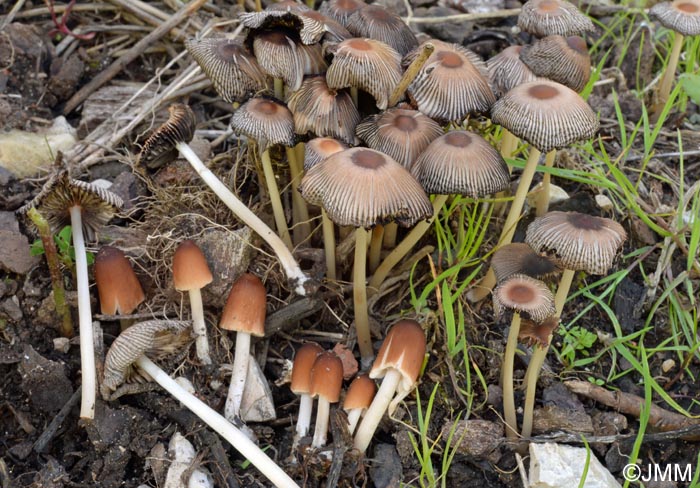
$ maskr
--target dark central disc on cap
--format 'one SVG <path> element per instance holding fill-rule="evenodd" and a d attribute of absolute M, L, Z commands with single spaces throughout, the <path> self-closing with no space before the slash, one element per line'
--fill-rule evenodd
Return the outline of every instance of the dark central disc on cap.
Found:
<path fill-rule="evenodd" d="M 411 132 L 416 130 L 418 124 L 413 117 L 405 115 L 399 115 L 394 119 L 393 124 L 396 128 L 402 131 L 407 132 Z"/>
<path fill-rule="evenodd" d="M 360 8 L 356 0 L 338 0 L 335 4 L 335 9 L 338 10 L 348 12 L 354 12 Z"/>
<path fill-rule="evenodd" d="M 369 150 L 360 150 L 355 152 L 352 156 L 352 162 L 357 166 L 369 169 L 376 169 L 386 164 L 385 158 L 380 154 L 376 152 Z"/>
<path fill-rule="evenodd" d="M 336 141 L 332 140 L 322 140 L 319 145 L 319 149 L 323 151 L 332 151 L 338 149 L 340 146 Z"/>
<path fill-rule="evenodd" d="M 364 8 L 363 13 L 367 16 L 374 20 L 382 22 L 388 22 L 394 19 L 387 10 L 381 7 L 377 6 L 369 6 Z"/>
<path fill-rule="evenodd" d="M 353 49 L 364 51 L 372 50 L 372 48 L 371 44 L 366 41 L 362 39 L 352 39 L 347 42 L 348 46 Z"/>
<path fill-rule="evenodd" d="M 462 148 L 469 146 L 472 142 L 472 138 L 467 134 L 463 132 L 454 132 L 448 133 L 445 137 L 445 142 L 449 145 Z"/>
<path fill-rule="evenodd" d="M 586 43 L 584 39 L 578 36 L 572 36 L 566 38 L 567 45 L 572 49 L 577 52 L 581 54 L 587 53 L 587 47 Z"/>
<path fill-rule="evenodd" d="M 255 109 L 256 111 L 265 115 L 270 116 L 276 114 L 278 109 L 278 105 L 273 102 L 266 100 L 262 100 L 256 104 Z"/>
<path fill-rule="evenodd" d="M 596 231 L 602 229 L 604 221 L 601 219 L 590 215 L 578 213 L 573 213 L 568 215 L 568 219 L 571 225 L 576 228 L 586 230 L 592 231 Z"/>
<path fill-rule="evenodd" d="M 539 4 L 538 9 L 542 12 L 547 13 L 551 13 L 558 10 L 559 8 L 559 2 L 555 0 L 544 0 Z"/>
<path fill-rule="evenodd" d="M 443 67 L 450 68 L 458 68 L 463 65 L 463 61 L 461 57 L 455 53 L 443 51 L 436 54 L 436 57 Z"/>
<path fill-rule="evenodd" d="M 535 298 L 535 293 L 532 287 L 524 284 L 517 284 L 508 289 L 508 298 L 516 303 L 522 304 L 526 304 L 532 302 Z"/>
<path fill-rule="evenodd" d="M 684 2 L 686 3 L 681 3 L 677 5 L 676 6 L 677 9 L 683 12 L 690 13 L 696 13 L 700 11 L 700 7 L 697 5 L 693 3 L 689 2 Z"/>
<path fill-rule="evenodd" d="M 559 94 L 559 90 L 553 86 L 542 84 L 537 85 L 533 86 L 528 89 L 528 95 L 536 99 L 542 100 L 546 100 L 556 98 Z"/>
<path fill-rule="evenodd" d="M 222 43 L 218 44 L 218 48 L 217 50 L 220 57 L 226 61 L 231 60 L 237 56 L 242 52 L 241 47 L 233 43 L 227 43 Z"/>

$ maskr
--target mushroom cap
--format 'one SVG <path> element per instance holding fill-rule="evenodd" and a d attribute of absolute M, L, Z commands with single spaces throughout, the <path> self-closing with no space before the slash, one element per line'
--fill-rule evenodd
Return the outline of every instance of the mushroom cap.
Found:
<path fill-rule="evenodd" d="M 293 364 L 290 389 L 294 393 L 298 395 L 303 394 L 309 394 L 311 390 L 311 370 L 315 361 L 317 356 L 323 353 L 323 348 L 316 343 L 312 342 L 308 342 L 303 345 L 296 351 Z"/>
<path fill-rule="evenodd" d="M 293 115 L 285 105 L 271 98 L 263 97 L 254 97 L 244 104 L 234 113 L 231 119 L 231 127 L 236 131 L 258 142 L 262 151 L 269 144 L 281 144 L 289 147 L 294 146 L 295 142 Z"/>
<path fill-rule="evenodd" d="M 336 89 L 351 87 L 356 87 L 365 91 L 374 97 L 377 107 L 381 110 L 386 109 L 391 93 L 399 82 L 402 74 L 401 65 L 401 59 L 399 53 L 383 42 L 371 39 L 351 38 L 340 43 L 333 47 L 334 56 L 326 74 L 326 78 L 329 88 Z"/>
<path fill-rule="evenodd" d="M 418 42 L 410 27 L 397 15 L 381 5 L 372 4 L 363 6 L 350 15 L 347 21 L 346 27 L 356 37 L 370 38 L 384 42 L 393 48 L 403 56 L 418 46 Z"/>
<path fill-rule="evenodd" d="M 258 277 L 250 273 L 244 273 L 236 280 L 231 289 L 224 307 L 219 325 L 223 330 L 242 332 L 261 337 L 265 335 L 266 301 L 266 291 L 264 285 Z"/>
<path fill-rule="evenodd" d="M 487 66 L 489 74 L 489 79 L 494 90 L 496 97 L 499 98 L 517 85 L 537 80 L 537 77 L 520 58 L 520 54 L 524 46 L 514 45 L 505 49 L 498 54 L 487 61 Z"/>
<path fill-rule="evenodd" d="M 429 218 L 432 214 L 432 207 L 430 201 L 420 185 L 408 171 L 390 157 L 375 150 L 364 148 L 353 148 L 335 154 L 309 169 L 302 181 L 301 188 L 302 195 L 309 203 L 321 206 L 326 210 L 330 219 L 339 225 L 368 228 L 395 220 L 403 226 L 410 226 L 419 220 Z"/>
<path fill-rule="evenodd" d="M 336 139 L 325 137 L 321 137 L 310 140 L 305 146 L 305 151 L 304 170 L 307 171 L 312 167 L 338 152 L 345 151 L 348 147 L 344 144 Z"/>
<path fill-rule="evenodd" d="M 221 98 L 227 102 L 243 102 L 259 91 L 265 88 L 267 84 L 267 77 L 256 60 L 241 43 L 232 39 L 216 38 L 193 39 L 185 40 L 185 45 L 187 50 L 212 82 L 215 89 Z"/>
<path fill-rule="evenodd" d="M 304 67 L 294 35 L 291 31 L 279 29 L 271 31 L 264 31 L 254 37 L 252 47 L 256 59 L 264 72 L 273 77 L 282 79 L 291 91 L 296 91 L 301 84 L 304 73 Z"/>
<path fill-rule="evenodd" d="M 557 316 L 552 316 L 547 318 L 541 323 L 537 323 L 527 319 L 522 319 L 518 336 L 519 340 L 531 346 L 538 345 L 541 347 L 549 347 L 549 337 L 559 325 L 561 319 Z"/>
<path fill-rule="evenodd" d="M 101 313 L 106 315 L 129 314 L 135 310 L 145 299 L 145 295 L 138 279 L 129 261 L 120 249 L 110 246 L 102 246 L 95 258 L 94 273 L 100 301 Z"/>
<path fill-rule="evenodd" d="M 319 12 L 335 20 L 347 28 L 349 17 L 358 10 L 367 5 L 366 3 L 361 0 L 325 0 L 319 8 Z"/>
<path fill-rule="evenodd" d="M 326 351 L 318 355 L 312 367 L 310 377 L 311 383 L 310 396 L 315 397 L 323 398 L 330 403 L 335 403 L 339 402 L 343 379 L 343 367 L 341 359 L 332 351 Z"/>
<path fill-rule="evenodd" d="M 402 378 L 397 389 L 398 393 L 402 398 L 412 390 L 416 383 L 420 373 L 426 350 L 426 339 L 425 334 L 419 323 L 413 320 L 405 319 L 395 323 L 388 332 L 380 348 L 369 375 L 371 379 L 383 378 L 390 369 L 394 369 L 400 372 Z"/>
<path fill-rule="evenodd" d="M 522 274 L 514 274 L 499 284 L 493 291 L 493 300 L 495 316 L 500 317 L 505 309 L 510 309 L 520 313 L 524 313 L 533 321 L 540 323 L 549 317 L 555 315 L 554 297 L 546 284 L 541 281 Z"/>
<path fill-rule="evenodd" d="M 593 32 L 595 28 L 591 20 L 572 4 L 564 0 L 530 0 L 524 4 L 518 19 L 518 25 L 522 30 L 539 37 L 551 35 L 561 35 L 566 36 L 579 35 L 585 32 Z"/>
<path fill-rule="evenodd" d="M 355 143 L 355 129 L 360 119 L 359 113 L 349 93 L 345 90 L 330 90 L 323 75 L 306 77 L 299 90 L 291 95 L 288 101 L 288 106 L 293 115 L 296 134 L 305 134 L 310 132 L 318 136 L 335 138 L 349 144 Z"/>
<path fill-rule="evenodd" d="M 443 133 L 441 126 L 421 112 L 394 107 L 369 117 L 356 126 L 356 134 L 361 139 L 371 148 L 387 154 L 406 168 L 410 168 L 416 159 L 428 146 L 431 142 Z"/>
<path fill-rule="evenodd" d="M 590 274 L 600 275 L 605 274 L 612 265 L 613 261 L 626 237 L 626 233 L 620 224 L 610 219 L 592 216 L 576 212 L 568 212 L 552 211 L 534 220 L 528 227 L 526 234 L 526 242 L 537 252 L 545 253 L 551 256 L 560 263 L 563 268 L 584 271 Z"/>
<path fill-rule="evenodd" d="M 343 404 L 343 409 L 347 411 L 355 409 L 365 409 L 369 407 L 376 393 L 377 389 L 376 383 L 370 378 L 368 374 L 360 374 L 353 380 L 348 388 Z"/>
<path fill-rule="evenodd" d="M 144 143 L 136 161 L 137 165 L 145 166 L 151 169 L 155 169 L 175 159 L 178 153 L 175 147 L 176 143 L 189 143 L 193 138 L 196 126 L 196 118 L 194 113 L 188 105 L 177 103 L 168 106 L 169 119 L 155 130 Z"/>
<path fill-rule="evenodd" d="M 520 55 L 522 62 L 529 67 L 533 74 L 562 84 L 577 92 L 582 91 L 590 78 L 591 64 L 590 57 L 585 40 L 578 36 L 565 37 L 557 35 L 552 35 L 541 39 L 529 46 L 523 48 Z"/>
<path fill-rule="evenodd" d="M 173 257 L 173 281 L 175 289 L 179 291 L 188 291 L 202 288 L 211 282 L 213 278 L 205 257 L 201 250 L 194 241 L 188 239 L 181 242 L 178 246 Z"/>
<path fill-rule="evenodd" d="M 527 141 L 543 153 L 562 148 L 580 140 L 589 139 L 595 135 L 599 127 L 598 118 L 590 107 L 576 92 L 565 86 L 549 80 L 540 80 L 516 86 L 493 105 L 491 113 L 492 121 L 501 125 L 517 136 Z"/>
<path fill-rule="evenodd" d="M 312 10 L 309 9 L 298 14 L 303 17 L 309 17 L 323 24 L 325 29 L 324 42 L 329 42 L 336 43 L 354 37 L 343 24 L 321 12 Z"/>
<path fill-rule="evenodd" d="M 497 281 L 500 282 L 516 274 L 521 274 L 529 276 L 533 278 L 544 280 L 559 273 L 561 270 L 553 260 L 536 252 L 527 243 L 511 243 L 497 249 L 491 260 L 491 266 L 496 276 Z"/>
<path fill-rule="evenodd" d="M 459 45 L 436 40 L 429 40 L 435 49 L 408 88 L 408 94 L 420 111 L 432 118 L 447 121 L 460 121 L 470 114 L 487 112 L 496 100 L 488 80 L 488 71 L 484 62 L 473 52 Z M 422 45 L 405 56 L 402 62 L 404 66 L 408 66 L 422 50 Z"/>
<path fill-rule="evenodd" d="M 468 196 L 472 198 L 480 198 L 506 189 L 510 183 L 510 175 L 506 164 L 499 152 L 478 134 L 466 131 L 452 131 L 435 139 L 420 155 L 410 170 L 428 194 L 455 194 Z"/>
<path fill-rule="evenodd" d="M 269 9 L 259 12 L 247 12 L 239 14 L 239 19 L 244 26 L 254 30 L 253 35 L 257 35 L 258 31 L 265 30 L 290 29 L 296 32 L 303 44 L 313 44 L 320 41 L 325 32 L 325 26 L 320 22 L 308 16 L 304 16 L 300 15 L 301 9 L 297 8 L 288 7 L 285 9 Z"/>
<path fill-rule="evenodd" d="M 651 8 L 649 12 L 651 16 L 656 18 L 665 27 L 687 36 L 691 36 L 700 35 L 700 0 L 676 0 L 672 2 L 664 2 L 658 3 Z"/>

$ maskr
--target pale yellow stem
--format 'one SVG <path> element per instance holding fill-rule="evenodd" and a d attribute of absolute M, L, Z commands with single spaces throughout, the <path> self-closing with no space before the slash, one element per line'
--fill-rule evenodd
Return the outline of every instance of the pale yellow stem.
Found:
<path fill-rule="evenodd" d="M 507 129 L 503 128 L 502 130 L 501 147 L 501 154 L 503 158 L 511 158 L 516 150 L 519 139 Z M 511 171 L 511 167 L 509 165 L 509 171 Z"/>
<path fill-rule="evenodd" d="M 322 208 L 322 223 L 325 255 L 327 271 L 326 275 L 329 280 L 336 280 L 336 266 L 335 245 L 334 224 L 328 217 L 326 211 Z"/>
<path fill-rule="evenodd" d="M 506 434 L 508 438 L 517 438 L 517 421 L 515 405 L 513 377 L 514 365 L 514 360 L 517 347 L 521 320 L 519 314 L 515 313 L 512 320 L 505 350 L 504 355 L 502 371 L 503 397 L 503 402 L 504 416 L 506 424 Z"/>
<path fill-rule="evenodd" d="M 673 83 L 675 79 L 676 73 L 681 51 L 684 43 L 684 35 L 680 34 L 676 32 L 675 35 L 670 57 L 664 73 L 659 85 L 656 104 L 654 108 L 654 115 L 657 119 L 663 109 L 670 95 Z"/>
<path fill-rule="evenodd" d="M 367 249 L 369 238 L 368 231 L 362 228 L 357 228 L 355 233 L 356 239 L 355 248 L 353 278 L 353 293 L 355 322 L 358 345 L 360 351 L 363 369 L 370 366 L 374 356 L 371 339 L 368 310 L 366 286 L 366 267 Z"/>
<path fill-rule="evenodd" d="M 268 148 L 261 155 L 262 164 L 273 212 L 278 234 L 290 251 L 293 247 L 285 217 L 281 199 L 278 187 L 272 165 Z"/>
<path fill-rule="evenodd" d="M 393 222 L 386 225 L 384 229 L 383 246 L 388 249 L 393 249 L 396 245 L 397 236 L 398 230 L 398 225 L 394 222 Z"/>
<path fill-rule="evenodd" d="M 544 172 L 541 190 L 537 194 L 535 198 L 536 205 L 536 216 L 541 216 L 548 212 L 550 199 L 551 175 L 549 172 Z M 546 154 L 545 163 L 545 168 L 552 168 L 556 158 L 556 148 Z"/>
<path fill-rule="evenodd" d="M 370 243 L 369 254 L 369 269 L 370 273 L 374 272 L 379 265 L 381 258 L 382 243 L 383 239 L 384 230 L 384 226 L 380 225 L 376 225 L 372 230 L 372 234 Z"/>
<path fill-rule="evenodd" d="M 297 153 L 295 148 L 285 147 L 290 169 L 294 223 L 293 233 L 296 246 L 307 239 L 311 233 L 310 227 L 308 207 L 299 190 L 299 184 L 303 175 L 302 167 L 297 158 Z"/>

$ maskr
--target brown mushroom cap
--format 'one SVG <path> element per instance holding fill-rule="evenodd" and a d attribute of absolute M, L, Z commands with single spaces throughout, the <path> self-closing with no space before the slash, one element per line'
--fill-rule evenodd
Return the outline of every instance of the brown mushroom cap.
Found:
<path fill-rule="evenodd" d="M 361 0 L 325 0 L 319 8 L 319 12 L 337 21 L 343 26 L 347 27 L 349 18 L 352 14 L 366 5 L 366 3 Z"/>
<path fill-rule="evenodd" d="M 499 152 L 478 134 L 466 131 L 452 131 L 434 140 L 418 158 L 410 170 L 428 194 L 455 194 L 478 198 L 504 190 L 510 183 L 510 175 L 506 164 Z"/>
<path fill-rule="evenodd" d="M 560 322 L 560 318 L 556 316 L 546 318 L 542 323 L 537 323 L 527 319 L 522 319 L 518 336 L 519 341 L 523 342 L 531 346 L 537 345 L 541 347 L 549 347 L 549 337 L 558 326 Z"/>
<path fill-rule="evenodd" d="M 155 130 L 144 143 L 137 159 L 136 165 L 144 165 L 151 169 L 155 169 L 175 159 L 178 153 L 175 147 L 176 143 L 189 143 L 193 138 L 196 126 L 196 118 L 194 113 L 188 105 L 177 103 L 168 106 L 169 119 Z"/>
<path fill-rule="evenodd" d="M 578 36 L 562 37 L 564 36 L 552 35 L 536 41 L 533 45 L 524 47 L 520 55 L 520 59 L 535 75 L 547 78 L 567 86 L 577 92 L 581 92 L 590 78 L 591 66 L 590 57 L 585 40 Z"/>
<path fill-rule="evenodd" d="M 311 390 L 311 370 L 316 359 L 323 352 L 323 348 L 315 342 L 308 342 L 303 345 L 296 351 L 293 364 L 290 389 L 294 393 L 298 395 L 303 394 L 309 394 Z"/>
<path fill-rule="evenodd" d="M 496 97 L 499 98 L 517 85 L 537 80 L 537 76 L 521 61 L 520 56 L 523 46 L 510 46 L 502 51 L 498 54 L 487 61 L 490 82 L 494 90 Z"/>
<path fill-rule="evenodd" d="M 620 224 L 610 219 L 592 216 L 576 212 L 566 212 L 552 211 L 534 220 L 528 227 L 526 234 L 526 241 L 535 251 L 548 254 L 561 263 L 562 267 L 572 270 L 581 270 L 591 274 L 601 275 L 607 273 L 620 247 L 626 238 L 626 233 Z"/>
<path fill-rule="evenodd" d="M 106 315 L 125 314 L 130 314 L 144 301 L 145 295 L 138 279 L 129 261 L 120 249 L 110 246 L 103 246 L 96 255 L 94 266 L 95 281 L 97 286 L 100 301 L 101 313 Z"/>
<path fill-rule="evenodd" d="M 343 404 L 343 409 L 347 411 L 360 408 L 361 409 L 365 409 L 369 407 L 376 393 L 377 389 L 376 383 L 371 379 L 368 374 L 360 374 L 353 380 L 348 388 Z"/>
<path fill-rule="evenodd" d="M 256 36 L 260 31 L 267 30 L 289 29 L 295 32 L 303 44 L 314 44 L 319 42 L 325 32 L 325 26 L 320 22 L 308 16 L 301 16 L 298 7 L 290 8 L 285 9 L 270 9 L 260 12 L 248 12 L 239 14 L 239 19 L 244 26 L 253 29 L 252 35 Z"/>
<path fill-rule="evenodd" d="M 266 291 L 264 285 L 258 277 L 249 273 L 244 273 L 233 285 L 228 296 L 219 325 L 224 330 L 243 332 L 260 337 L 264 336 L 265 332 L 264 328 L 266 315 Z"/>
<path fill-rule="evenodd" d="M 564 0 L 530 0 L 524 4 L 518 19 L 518 25 L 522 30 L 539 37 L 551 35 L 560 35 L 564 36 L 579 35 L 585 32 L 594 31 L 595 27 L 590 19 L 571 3 Z"/>
<path fill-rule="evenodd" d="M 254 97 L 244 104 L 234 113 L 231 119 L 231 127 L 236 131 L 243 134 L 252 139 L 256 140 L 263 150 L 269 144 L 280 144 L 290 147 L 294 145 L 295 141 L 293 116 L 287 107 L 274 99 L 263 97 Z"/>
<path fill-rule="evenodd" d="M 304 76 L 304 68 L 295 39 L 291 32 L 285 30 L 264 31 L 254 37 L 252 48 L 260 66 L 264 72 L 273 77 L 282 79 L 287 87 L 293 91 L 298 90 Z"/>
<path fill-rule="evenodd" d="M 426 349 L 426 342 L 425 333 L 418 322 L 404 319 L 395 323 L 388 332 L 380 348 L 369 375 L 371 379 L 383 378 L 390 369 L 396 369 L 401 373 L 402 377 L 397 390 L 401 394 L 406 395 L 414 386 L 420 373 Z"/>
<path fill-rule="evenodd" d="M 418 46 L 418 42 L 416 37 L 410 28 L 399 16 L 380 5 L 373 4 L 364 6 L 349 16 L 346 27 L 354 36 L 374 39 L 384 42 L 393 48 L 403 56 Z"/>
<path fill-rule="evenodd" d="M 309 169 L 301 184 L 302 195 L 309 203 L 322 206 L 327 212 L 330 219 L 339 225 L 368 228 L 395 220 L 403 226 L 409 226 L 432 215 L 432 208 L 430 201 L 420 185 L 408 171 L 390 157 L 377 151 L 365 148 L 353 148 L 335 154 Z"/>
<path fill-rule="evenodd" d="M 684 35 L 689 36 L 700 35 L 700 0 L 676 0 L 672 2 L 664 2 L 658 3 L 651 8 L 649 12 L 651 16 L 656 18 L 665 27 Z"/>
<path fill-rule="evenodd" d="M 513 243 L 500 247 L 494 254 L 491 261 L 491 266 L 496 276 L 497 281 L 500 282 L 515 274 L 521 274 L 529 276 L 533 278 L 544 280 L 555 275 L 561 271 L 555 262 L 547 257 L 536 253 L 527 243 Z"/>
<path fill-rule="evenodd" d="M 543 153 L 562 148 L 580 140 L 592 138 L 598 130 L 599 124 L 597 116 L 586 102 L 575 92 L 569 88 L 556 82 L 545 80 L 539 80 L 516 86 L 492 106 L 491 117 L 494 122 L 500 124 L 515 135 L 529 142 Z"/>
<path fill-rule="evenodd" d="M 178 245 L 173 258 L 173 280 L 175 289 L 179 291 L 187 291 L 195 289 L 201 289 L 212 281 L 213 277 L 207 263 L 204 255 L 201 250 L 193 240 L 184 240 Z"/>
<path fill-rule="evenodd" d="M 343 375 L 343 369 L 342 362 L 338 356 L 331 351 L 326 351 L 317 356 L 311 370 L 311 383 L 310 396 L 315 397 L 323 398 L 330 403 L 335 403 L 339 402 L 342 389 Z"/>
<path fill-rule="evenodd" d="M 493 296 L 494 312 L 497 317 L 501 316 L 504 309 L 510 309 L 520 313 L 524 313 L 533 321 L 540 323 L 549 317 L 555 315 L 554 297 L 546 284 L 539 280 L 520 274 L 515 274 L 502 282 L 494 289 Z"/>
<path fill-rule="evenodd" d="M 306 145 L 305 150 L 304 170 L 307 171 L 312 167 L 336 153 L 346 150 L 347 146 L 341 142 L 331 138 L 323 137 L 310 140 Z"/>

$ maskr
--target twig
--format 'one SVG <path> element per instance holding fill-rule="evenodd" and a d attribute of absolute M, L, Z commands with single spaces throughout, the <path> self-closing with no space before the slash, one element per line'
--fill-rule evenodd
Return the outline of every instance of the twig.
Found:
<path fill-rule="evenodd" d="M 0 23 L 0 31 L 4 29 L 8 25 L 10 24 L 15 16 L 21 9 L 25 2 L 25 0 L 18 0 L 12 8 Z"/>
<path fill-rule="evenodd" d="M 52 420 L 45 430 L 33 444 L 33 450 L 38 453 L 43 453 L 45 450 L 47 445 L 54 437 L 65 419 L 72 409 L 76 406 L 81 397 L 81 387 L 78 387 L 69 399 Z"/>
<path fill-rule="evenodd" d="M 521 10 L 519 7 L 515 9 L 507 9 L 483 13 L 478 13 L 460 14 L 436 17 L 410 17 L 402 19 L 407 23 L 422 24 L 436 24 L 453 21 L 473 21 L 480 20 L 497 19 L 516 16 L 520 14 Z"/>
<path fill-rule="evenodd" d="M 72 12 L 89 12 L 112 11 L 118 10 L 118 7 L 103 3 L 91 3 L 87 4 L 82 4 L 76 5 L 72 8 Z M 41 16 L 50 15 L 50 10 L 46 7 L 41 7 L 23 11 L 16 14 L 16 18 L 23 19 Z M 67 5 L 57 5 L 53 8 L 55 13 L 63 13 L 67 10 Z"/>
<path fill-rule="evenodd" d="M 653 154 L 651 158 L 662 159 L 667 158 L 682 157 L 680 156 L 686 157 L 700 155 L 700 150 L 690 150 L 692 151 L 674 152 Z M 649 156 L 641 155 L 637 155 L 633 156 L 630 156 L 625 159 L 626 162 L 636 161 L 645 159 Z"/>

